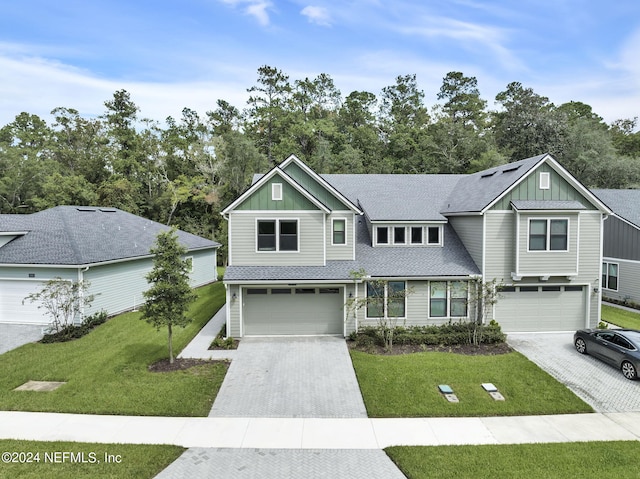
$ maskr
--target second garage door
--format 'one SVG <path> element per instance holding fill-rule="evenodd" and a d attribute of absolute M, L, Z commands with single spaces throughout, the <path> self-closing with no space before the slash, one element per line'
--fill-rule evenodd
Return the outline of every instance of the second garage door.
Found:
<path fill-rule="evenodd" d="M 6 323 L 27 324 L 46 324 L 50 321 L 44 314 L 43 310 L 38 308 L 38 304 L 25 300 L 28 295 L 37 292 L 42 289 L 44 283 L 37 281 L 15 280 L 0 280 L 0 322 Z"/>
<path fill-rule="evenodd" d="M 342 287 L 318 287 L 298 288 L 276 287 L 274 288 L 247 288 L 243 290 L 243 301 L 244 335 L 302 335 L 343 334 L 344 295 Z"/>
<path fill-rule="evenodd" d="M 584 287 L 580 286 L 566 285 L 568 286 L 523 286 L 504 288 L 495 307 L 495 319 L 501 325 L 503 332 L 533 332 L 556 331 L 569 331 L 584 328 L 586 324 Z"/>

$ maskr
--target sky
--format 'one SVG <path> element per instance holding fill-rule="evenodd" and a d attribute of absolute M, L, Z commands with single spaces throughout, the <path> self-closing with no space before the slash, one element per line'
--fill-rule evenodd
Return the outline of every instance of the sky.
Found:
<path fill-rule="evenodd" d="M 263 64 L 280 69 L 293 81 L 328 73 L 344 97 L 355 90 L 379 94 L 400 75 L 415 74 L 427 107 L 434 105 L 444 76 L 453 70 L 477 78 L 480 95 L 496 110 L 495 96 L 515 80 L 558 105 L 570 101 L 583 101 L 608 122 L 640 116 L 640 1 L 636 0 L 421 0 L 19 0 L 5 0 L 0 10 L 0 126 L 10 123 L 21 112 L 33 113 L 52 123 L 51 110 L 57 107 L 74 108 L 87 118 L 104 114 L 105 104 L 117 90 L 126 89 L 140 110 L 139 116 L 162 122 L 169 116 L 179 119 L 185 106 L 202 114 L 215 109 L 217 99 L 225 100 L 242 110 L 246 105 L 247 89 L 257 84 L 257 70 Z"/>

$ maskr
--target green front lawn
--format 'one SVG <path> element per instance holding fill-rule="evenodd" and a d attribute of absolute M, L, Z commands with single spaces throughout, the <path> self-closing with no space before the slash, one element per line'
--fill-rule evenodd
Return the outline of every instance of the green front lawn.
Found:
<path fill-rule="evenodd" d="M 52 478 L 62 479 L 89 478 L 153 478 L 175 460 L 184 452 L 184 448 L 167 445 L 145 445 L 99 444 L 67 442 L 52 442 L 5 440 L 0 440 L 0 452 L 4 453 L 0 468 L 0 477 L 29 479 Z"/>
<path fill-rule="evenodd" d="M 625 310 L 613 306 L 602 304 L 601 315 L 602 320 L 623 328 L 636 329 L 640 330 L 640 312 L 638 313 Z"/>
<path fill-rule="evenodd" d="M 157 332 L 151 325 L 139 319 L 140 313 L 131 312 L 114 317 L 82 338 L 70 342 L 46 344 L 32 343 L 0 355 L 0 410 L 40 411 L 94 414 L 181 416 L 207 416 L 226 372 L 226 364 L 218 362 L 199 366 L 183 371 L 152 373 L 147 370 L 149 365 L 168 357 L 167 334 L 166 327 Z M 174 333 L 174 352 L 180 352 L 225 302 L 225 291 L 222 283 L 218 282 L 197 289 L 198 298 L 189 311 L 195 320 L 185 328 L 175 328 Z M 51 392 L 12 391 L 28 380 L 51 381 L 67 381 L 65 385 Z"/>
<path fill-rule="evenodd" d="M 593 412 L 590 407 L 564 386 L 518 352 L 511 352 L 506 354 L 470 356 L 452 353 L 428 352 L 390 356 L 374 355 L 352 350 L 351 355 L 369 417 L 427 417 L 470 416 L 536 415 Z M 439 384 L 449 384 L 459 399 L 460 403 L 449 403 L 438 391 Z M 494 383 L 507 401 L 495 401 L 481 387 L 481 383 Z"/>
<path fill-rule="evenodd" d="M 416 447 L 392 447 L 385 450 L 392 459 L 409 479 L 447 478 L 466 479 L 522 478 L 533 479 L 563 479 L 573 477 L 608 479 L 630 479 L 638 477 L 638 441 L 626 442 L 601 442 L 546 444 L 458 446 Z"/>

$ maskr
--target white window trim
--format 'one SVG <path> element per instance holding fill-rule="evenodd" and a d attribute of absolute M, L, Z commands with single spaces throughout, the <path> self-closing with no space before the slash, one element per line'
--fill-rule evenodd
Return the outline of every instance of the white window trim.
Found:
<path fill-rule="evenodd" d="M 458 280 L 462 282 L 466 282 L 467 286 L 466 308 L 467 310 L 465 316 L 455 316 L 451 315 L 451 283 L 458 281 L 446 280 L 434 280 L 428 282 L 427 294 L 428 304 L 428 319 L 440 320 L 455 319 L 461 320 L 459 319 L 469 318 L 470 310 L 469 306 L 470 304 L 470 281 Z M 447 314 L 443 316 L 431 316 L 431 283 L 439 283 L 444 281 L 446 284 L 446 299 Z"/>
<path fill-rule="evenodd" d="M 375 231 L 375 246 L 385 246 L 392 245 L 391 239 L 389 235 L 389 227 L 387 226 L 382 226 L 374 225 Z M 382 228 L 386 229 L 387 233 L 387 241 L 386 243 L 382 243 L 378 242 L 378 232 L 380 228 Z"/>
<path fill-rule="evenodd" d="M 276 253 L 283 254 L 296 254 L 300 253 L 301 222 L 299 218 L 255 218 L 255 228 L 254 232 L 255 238 L 255 252 L 258 254 L 272 254 Z M 263 250 L 258 249 L 258 221 L 275 221 L 276 225 L 275 230 L 276 249 L 271 251 Z M 297 224 L 296 251 L 280 251 L 280 221 L 295 221 Z"/>
<path fill-rule="evenodd" d="M 347 225 L 348 223 L 346 218 L 333 218 L 332 220 L 331 231 L 331 245 L 341 247 L 348 246 Z M 344 239 L 345 239 L 344 243 L 334 243 L 334 239 L 335 223 L 337 221 L 343 221 L 344 223 Z"/>
<path fill-rule="evenodd" d="M 391 227 L 391 229 L 393 234 L 392 243 L 390 244 L 397 245 L 406 245 L 408 244 L 407 239 L 407 228 L 404 226 L 395 226 L 395 225 Z M 396 242 L 395 237 L 395 235 L 396 229 L 401 230 L 399 229 L 404 230 L 404 241 L 402 242 Z"/>
<path fill-rule="evenodd" d="M 275 201 L 281 201 L 283 198 L 283 187 L 282 183 L 272 183 L 272 200 Z"/>
<path fill-rule="evenodd" d="M 190 267 L 188 271 L 189 273 L 193 273 L 194 271 L 194 257 L 192 256 L 187 256 L 183 259 L 186 261 L 186 260 L 190 260 Z"/>
<path fill-rule="evenodd" d="M 610 291 L 618 292 L 619 290 L 620 278 L 620 270 L 619 263 L 611 261 L 603 261 L 602 264 L 607 266 L 606 267 L 606 274 L 604 271 L 602 276 L 606 276 L 606 287 L 605 284 L 601 285 L 603 289 Z M 611 265 L 616 265 L 617 267 L 617 287 L 618 288 L 614 289 L 608 287 L 609 281 L 609 266 Z"/>
<path fill-rule="evenodd" d="M 543 190 L 547 190 L 550 189 L 550 172 L 540 172 L 539 177 L 539 189 Z"/>
<path fill-rule="evenodd" d="M 403 282 L 405 286 L 405 291 L 407 288 L 407 280 L 390 280 L 384 283 L 384 296 L 383 315 L 382 317 L 374 316 L 372 317 L 368 316 L 368 304 L 365 305 L 365 319 L 370 320 L 390 319 L 393 320 L 407 320 L 407 295 L 404 296 L 404 316 L 392 317 L 387 316 L 388 309 L 387 305 L 388 299 L 388 282 Z M 366 282 L 364 284 L 364 293 L 365 297 L 368 297 L 368 286 Z"/>
<path fill-rule="evenodd" d="M 527 217 L 527 231 L 526 240 L 527 252 L 532 254 L 541 253 L 566 253 L 570 252 L 570 234 L 571 222 L 569 217 Z M 550 250 L 551 228 L 550 224 L 551 220 L 567 220 L 567 248 L 564 250 Z M 546 250 L 530 250 L 530 237 L 531 221 L 538 221 L 547 220 L 546 237 Z"/>
<path fill-rule="evenodd" d="M 443 229 L 441 225 L 427 225 L 425 228 L 425 244 L 429 246 L 442 246 L 443 244 Z M 438 242 L 436 243 L 430 243 L 428 238 L 429 228 L 437 228 L 438 230 Z"/>
<path fill-rule="evenodd" d="M 396 224 L 391 223 L 382 225 L 374 224 L 372 225 L 374 229 L 374 246 L 400 246 L 413 247 L 420 246 L 439 247 L 443 246 L 444 238 L 444 230 L 443 225 L 438 224 L 416 225 L 406 224 L 408 225 Z M 411 236 L 412 228 L 422 228 L 422 242 L 418 243 L 411 242 Z M 429 228 L 437 228 L 438 232 L 438 243 L 429 243 L 428 238 Z M 405 232 L 405 242 L 395 242 L 395 228 L 404 228 Z M 378 240 L 378 228 L 383 228 L 387 230 L 387 243 L 380 243 Z"/>

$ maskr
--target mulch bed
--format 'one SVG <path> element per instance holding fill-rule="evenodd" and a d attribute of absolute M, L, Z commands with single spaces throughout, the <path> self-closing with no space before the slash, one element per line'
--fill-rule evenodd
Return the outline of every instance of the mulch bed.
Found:
<path fill-rule="evenodd" d="M 179 359 L 177 357 L 172 365 L 168 359 L 161 360 L 149 366 L 148 369 L 151 372 L 166 372 L 184 370 L 197 366 L 206 365 L 210 365 L 221 361 L 206 360 L 200 359 Z"/>
<path fill-rule="evenodd" d="M 509 353 L 514 350 L 506 343 L 500 343 L 475 345 L 467 344 L 447 346 L 437 345 L 394 345 L 391 351 L 386 350 L 383 346 L 375 346 L 358 347 L 354 341 L 347 342 L 349 348 L 367 353 L 385 355 L 394 355 L 409 354 L 419 352 L 427 352 L 431 351 L 440 352 L 447 352 L 468 355 L 496 355 Z"/>

